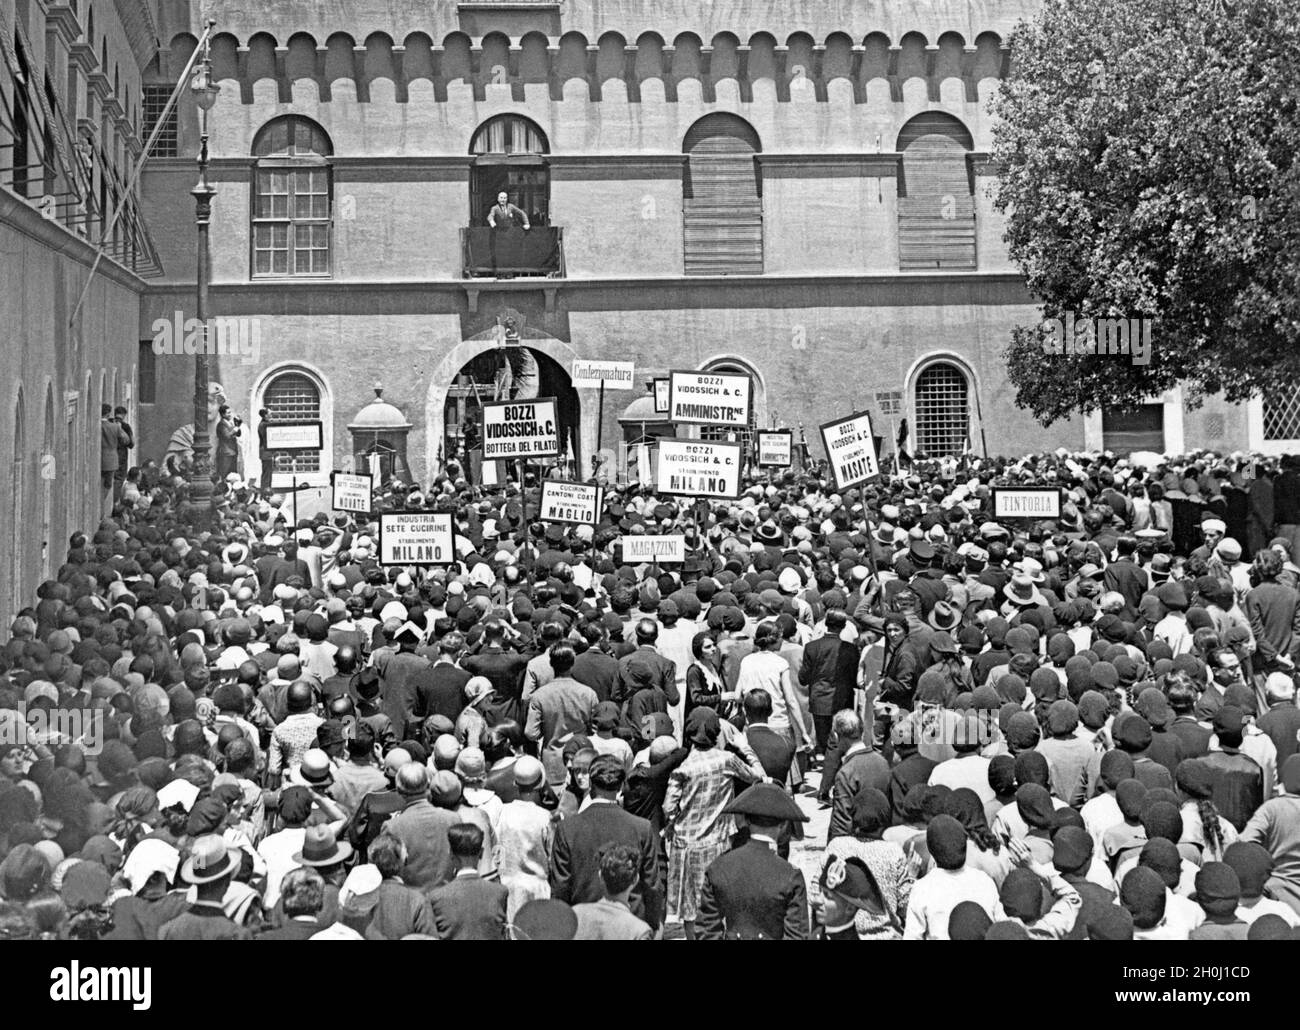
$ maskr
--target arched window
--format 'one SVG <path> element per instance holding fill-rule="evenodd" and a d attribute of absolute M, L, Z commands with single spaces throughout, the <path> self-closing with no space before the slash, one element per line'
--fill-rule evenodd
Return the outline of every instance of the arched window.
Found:
<path fill-rule="evenodd" d="M 900 269 L 976 268 L 973 180 L 966 156 L 974 148 L 971 134 L 959 120 L 941 112 L 927 112 L 910 119 L 899 134 L 897 148 L 903 157 L 903 174 L 899 184 L 898 211 Z"/>
<path fill-rule="evenodd" d="M 539 127 L 526 118 L 506 114 L 491 119 L 479 127 L 472 140 L 470 151 L 475 156 L 471 173 L 470 226 L 483 226 L 499 192 L 506 192 L 511 202 L 527 214 L 531 225 L 549 225 L 549 170 L 545 156 L 549 151 L 547 139 Z"/>
<path fill-rule="evenodd" d="M 964 453 L 968 448 L 970 432 L 969 382 L 964 372 L 952 362 L 936 361 L 925 367 L 916 378 L 914 390 L 914 449 L 930 458 Z"/>
<path fill-rule="evenodd" d="M 755 156 L 762 148 L 756 131 L 744 120 L 729 114 L 710 114 L 695 122 L 686 133 L 683 146 L 687 159 L 683 181 L 684 239 L 684 268 L 687 275 L 761 274 L 763 270 L 763 238 L 761 181 Z"/>
<path fill-rule="evenodd" d="M 707 363 L 700 371 L 740 374 L 750 378 L 750 396 L 751 400 L 748 424 L 744 429 L 730 426 L 704 425 L 700 427 L 700 439 L 712 441 L 729 441 L 743 444 L 747 456 L 752 454 L 752 446 L 754 434 L 759 423 L 759 408 L 762 398 L 763 384 L 754 369 L 736 360 L 722 359 Z"/>
<path fill-rule="evenodd" d="M 262 406 L 268 409 L 273 422 L 308 422 L 322 419 L 321 391 L 310 377 L 299 371 L 287 371 L 274 377 L 264 388 Z M 274 473 L 302 475 L 321 472 L 322 455 L 320 451 L 278 452 L 274 460 Z"/>
<path fill-rule="evenodd" d="M 252 224 L 253 276 L 327 276 L 330 271 L 330 248 L 332 197 L 332 184 L 329 160 L 333 148 L 324 130 L 312 121 L 295 115 L 275 119 L 262 128 L 253 142 L 253 155 L 256 159 Z"/>

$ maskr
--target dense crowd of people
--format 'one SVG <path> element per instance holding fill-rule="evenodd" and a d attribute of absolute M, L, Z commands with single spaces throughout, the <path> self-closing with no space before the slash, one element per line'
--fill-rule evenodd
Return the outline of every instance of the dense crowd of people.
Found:
<path fill-rule="evenodd" d="M 376 509 L 452 512 L 457 560 L 441 567 L 380 566 L 377 513 L 293 520 L 279 498 L 227 474 L 211 512 L 189 512 L 182 482 L 150 466 L 126 473 L 109 519 L 70 539 L 65 561 L 12 622 L 0 659 L 0 937 L 39 939 L 1144 939 L 1291 939 L 1300 925 L 1300 728 L 1295 676 L 1300 647 L 1300 472 L 1294 462 L 1204 454 L 1145 466 L 1106 455 L 1056 453 L 1018 459 L 929 462 L 841 491 L 822 467 L 746 477 L 739 500 L 663 497 L 644 485 L 609 487 L 597 526 L 539 523 L 536 483 L 474 488 L 454 463 L 425 490 L 393 481 L 377 493 Z M 992 511 L 997 486 L 1060 489 L 1059 518 L 999 523 Z M 621 559 L 620 535 L 683 533 L 684 563 L 630 566 Z M 803 841 L 818 804 L 829 814 L 827 840 Z M 789 862 L 792 848 L 817 855 L 816 876 Z"/>

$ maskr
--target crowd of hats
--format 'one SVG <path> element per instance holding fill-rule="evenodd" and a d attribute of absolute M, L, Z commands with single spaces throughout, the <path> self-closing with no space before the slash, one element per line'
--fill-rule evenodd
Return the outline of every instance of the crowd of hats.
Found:
<path fill-rule="evenodd" d="M 537 484 L 474 487 L 454 464 L 424 489 L 389 482 L 377 493 L 377 511 L 425 509 L 454 515 L 456 565 L 433 568 L 380 567 L 375 518 L 319 515 L 294 521 L 285 496 L 260 497 L 238 478 L 221 485 L 213 516 L 195 526 L 184 511 L 184 486 L 148 477 L 97 528 L 72 536 L 63 562 L 14 620 L 0 656 L 0 716 L 5 742 L 0 787 L 0 893 L 12 903 L 55 889 L 69 908 L 83 912 L 156 871 L 194 885 L 220 877 L 244 860 L 213 833 L 242 792 L 237 776 L 211 773 L 206 732 L 243 688 L 220 674 L 222 654 L 268 645 L 275 662 L 258 673 L 294 681 L 303 675 L 298 650 L 349 619 L 374 619 L 389 641 L 424 634 L 425 613 L 438 610 L 474 643 L 492 620 L 511 624 L 525 648 L 549 619 L 619 631 L 628 612 L 695 621 L 713 631 L 737 633 L 761 618 L 787 625 L 809 613 L 855 609 L 874 594 L 873 569 L 885 573 L 881 602 L 892 607 L 908 594 L 931 629 L 934 654 L 956 656 L 1006 646 L 1011 669 L 997 684 L 956 698 L 928 673 L 917 685 L 916 702 L 994 712 L 1013 751 L 1030 747 L 1037 736 L 1110 726 L 1118 752 L 1139 752 L 1169 715 L 1160 683 L 1171 669 L 1205 678 L 1204 658 L 1139 643 L 1144 620 L 1182 610 L 1194 630 L 1213 628 L 1204 606 L 1222 590 L 1212 569 L 1177 551 L 1167 530 L 1126 525 L 1121 495 L 1202 502 L 1208 529 L 1226 532 L 1230 494 L 1243 491 L 1250 457 L 1205 455 L 1147 467 L 1106 456 L 1058 453 L 1007 460 L 935 462 L 874 484 L 839 491 L 822 468 L 746 479 L 739 499 L 705 502 L 661 496 L 645 484 L 610 486 L 594 527 L 540 523 Z M 1128 531 L 1155 587 L 1137 614 L 1111 610 L 1101 584 L 1114 536 Z M 999 485 L 1060 487 L 1064 502 L 1058 519 L 1013 527 L 991 516 L 992 490 Z M 107 740 L 98 754 L 28 726 L 34 712 L 100 712 Z M 683 533 L 688 553 L 680 566 L 629 566 L 620 558 L 620 535 Z M 138 827 L 140 789 L 153 793 L 164 810 L 182 812 L 172 853 Z M 1098 642 L 1087 652 L 1064 656 L 1065 684 L 1035 659 L 1043 645 L 1052 660 L 1071 645 L 1063 628 L 1091 624 Z M 266 583 L 261 559 L 302 554 L 324 563 L 320 574 Z M 347 861 L 347 844 L 313 831 L 296 860 L 302 864 Z M 1243 687 L 1215 717 L 1216 732 L 1231 737 L 1255 706 Z M 289 778 L 298 790 L 320 786 L 329 774 L 315 748 Z M 466 752 L 428 784 L 434 792 L 458 790 L 476 760 Z M 1242 559 L 1242 542 L 1225 536 L 1212 556 L 1221 569 Z M 281 794 L 281 819 L 307 818 L 292 786 Z M 355 684 L 362 697 L 380 692 L 379 674 L 367 667 Z M 1224 872 L 1206 867 L 1205 896 L 1228 891 Z M 364 872 L 348 893 L 361 899 L 373 892 Z M 471 681 L 469 703 L 490 694 L 491 683 Z M 1050 805 L 1027 795 L 1026 808 L 1048 820 Z M 226 734 L 210 753 L 223 760 L 236 738 Z M 944 855 L 943 822 L 936 819 L 935 855 Z M 548 906 L 528 934 L 546 936 Z M 1205 789 L 1192 769 L 1179 789 Z M 597 723 L 618 721 L 617 710 L 597 712 Z M 1116 711 L 1131 696 L 1133 711 Z"/>

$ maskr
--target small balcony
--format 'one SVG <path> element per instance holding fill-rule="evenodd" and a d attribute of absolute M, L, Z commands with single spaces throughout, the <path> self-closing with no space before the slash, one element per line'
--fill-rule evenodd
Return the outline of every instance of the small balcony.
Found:
<path fill-rule="evenodd" d="M 486 226 L 464 228 L 460 229 L 464 278 L 564 278 L 563 228 L 551 226 L 534 226 L 527 231 L 518 228 L 498 232 Z"/>

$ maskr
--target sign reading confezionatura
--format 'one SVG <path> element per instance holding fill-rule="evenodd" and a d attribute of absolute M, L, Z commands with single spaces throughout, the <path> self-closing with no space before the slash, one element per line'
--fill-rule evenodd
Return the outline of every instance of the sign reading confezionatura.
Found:
<path fill-rule="evenodd" d="M 598 388 L 603 385 L 607 390 L 631 390 L 634 386 L 634 374 L 635 366 L 633 362 L 599 361 L 577 359 L 572 363 L 571 380 L 574 388 Z"/>
<path fill-rule="evenodd" d="M 683 534 L 658 536 L 648 535 L 626 535 L 618 538 L 622 548 L 622 561 L 626 564 L 680 562 L 685 561 L 685 538 Z"/>
<path fill-rule="evenodd" d="M 823 442 L 832 471 L 836 488 L 842 490 L 866 482 L 879 474 L 879 469 L 875 442 L 869 413 L 860 413 L 819 426 Z"/>
<path fill-rule="evenodd" d="M 738 443 L 693 440 L 673 438 L 660 438 L 657 477 L 657 490 L 665 494 L 734 499 L 740 496 L 740 475 L 742 460 L 742 447 Z"/>
<path fill-rule="evenodd" d="M 482 435 L 483 461 L 516 458 L 533 459 L 558 456 L 560 452 L 559 425 L 556 413 L 556 401 L 552 398 L 537 398 L 525 401 L 493 402 L 483 404 L 483 430 Z"/>
<path fill-rule="evenodd" d="M 602 490 L 599 486 L 560 481 L 545 480 L 542 485 L 539 521 L 573 524 L 597 525 L 602 509 Z"/>
<path fill-rule="evenodd" d="M 992 489 L 993 510 L 994 518 L 1056 519 L 1061 516 L 1061 494 L 1058 488 L 1011 488 L 997 487 Z"/>
<path fill-rule="evenodd" d="M 746 374 L 685 371 L 671 371 L 669 378 L 669 413 L 671 421 L 678 423 L 748 427 L 751 409 L 751 378 Z"/>
<path fill-rule="evenodd" d="M 379 543 L 380 565 L 426 565 L 451 563 L 455 558 L 452 516 L 448 513 L 420 512 L 386 512 L 380 514 Z"/>

